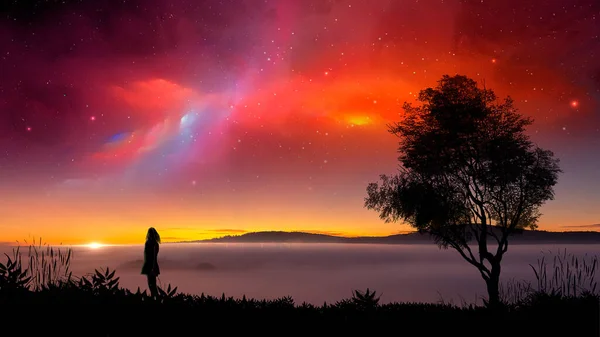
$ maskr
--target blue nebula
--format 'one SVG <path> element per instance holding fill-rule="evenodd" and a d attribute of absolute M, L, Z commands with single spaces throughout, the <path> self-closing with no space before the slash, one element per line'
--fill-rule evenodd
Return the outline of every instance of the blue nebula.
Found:
<path fill-rule="evenodd" d="M 123 140 L 127 138 L 130 134 L 129 132 L 123 132 L 114 135 L 110 137 L 108 141 L 109 143 L 118 142 Z"/>

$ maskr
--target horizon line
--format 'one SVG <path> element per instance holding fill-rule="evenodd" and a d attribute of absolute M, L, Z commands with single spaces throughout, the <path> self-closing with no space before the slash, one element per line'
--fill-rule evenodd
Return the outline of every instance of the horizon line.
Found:
<path fill-rule="evenodd" d="M 384 238 L 396 235 L 404 235 L 418 233 L 418 230 L 395 231 L 388 234 L 378 235 L 345 235 L 338 232 L 332 232 L 313 230 L 263 230 L 253 231 L 237 230 L 231 234 L 221 235 L 217 235 L 207 238 L 186 239 L 182 238 L 164 238 L 162 243 L 184 243 L 216 240 L 231 237 L 240 237 L 248 234 L 259 233 L 296 233 L 320 235 L 338 238 Z M 40 237 L 36 240 L 31 240 L 0 241 L 0 246 L 12 246 L 16 247 L 31 246 L 72 247 L 90 247 L 97 246 L 101 247 L 116 246 L 126 246 L 143 244 L 143 241 L 116 243 L 104 242 L 100 240 L 74 243 L 65 243 L 61 242 L 57 243 L 40 242 Z M 572 230 L 559 230 L 535 229 L 536 230 L 526 229 L 529 231 L 559 233 L 596 233 L 600 232 L 598 225 L 585 225 L 577 226 L 574 225 L 570 226 L 560 226 L 557 228 L 568 228 Z M 212 229 L 213 232 L 226 231 L 219 229 Z"/>

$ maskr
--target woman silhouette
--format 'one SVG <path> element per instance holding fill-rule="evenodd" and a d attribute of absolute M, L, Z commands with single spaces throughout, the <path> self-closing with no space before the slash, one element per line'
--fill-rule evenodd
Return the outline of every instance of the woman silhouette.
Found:
<path fill-rule="evenodd" d="M 154 227 L 150 227 L 147 233 L 144 251 L 144 262 L 141 273 L 147 276 L 148 286 L 152 297 L 158 297 L 157 277 L 160 273 L 158 262 L 159 245 L 161 241 L 160 236 Z"/>

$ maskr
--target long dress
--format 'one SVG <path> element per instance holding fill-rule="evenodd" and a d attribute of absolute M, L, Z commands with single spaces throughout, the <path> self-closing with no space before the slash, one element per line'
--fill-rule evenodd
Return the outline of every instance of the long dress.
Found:
<path fill-rule="evenodd" d="M 158 276 L 160 274 L 160 270 L 157 258 L 159 250 L 159 244 L 155 242 L 146 241 L 144 251 L 144 263 L 142 267 L 141 274 Z"/>

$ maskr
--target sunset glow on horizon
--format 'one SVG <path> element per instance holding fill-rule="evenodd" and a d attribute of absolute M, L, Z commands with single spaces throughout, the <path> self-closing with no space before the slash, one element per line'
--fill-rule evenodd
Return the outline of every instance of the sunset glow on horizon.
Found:
<path fill-rule="evenodd" d="M 86 245 L 84 245 L 91 249 L 98 249 L 104 247 L 104 245 L 100 243 L 94 242 L 92 242 L 90 243 Z"/>
<path fill-rule="evenodd" d="M 84 245 L 96 249 L 108 244 L 143 243 L 148 226 L 157 228 L 164 242 L 195 240 L 267 230 L 300 231 L 346 236 L 383 236 L 411 230 L 408 226 L 380 221 L 378 214 L 363 207 L 367 184 L 397 169 L 397 139 L 387 131 L 387 125 L 402 118 L 402 103 L 415 102 L 420 90 L 433 86 L 445 74 L 463 74 L 494 90 L 500 99 L 510 94 L 521 113 L 536 119 L 528 132 L 539 145 L 556 153 L 564 173 L 560 175 L 555 199 L 542 207 L 539 230 L 600 230 L 600 64 L 599 1 L 556 1 L 541 7 L 530 1 L 399 1 L 319 0 L 237 1 L 138 0 L 108 5 L 108 1 L 49 3 L 34 11 L 17 6 L 0 20 L 0 69 L 0 190 L 4 197 L 0 206 L 0 242 L 12 242 L 33 236 L 42 237 L 45 242 Z"/>

